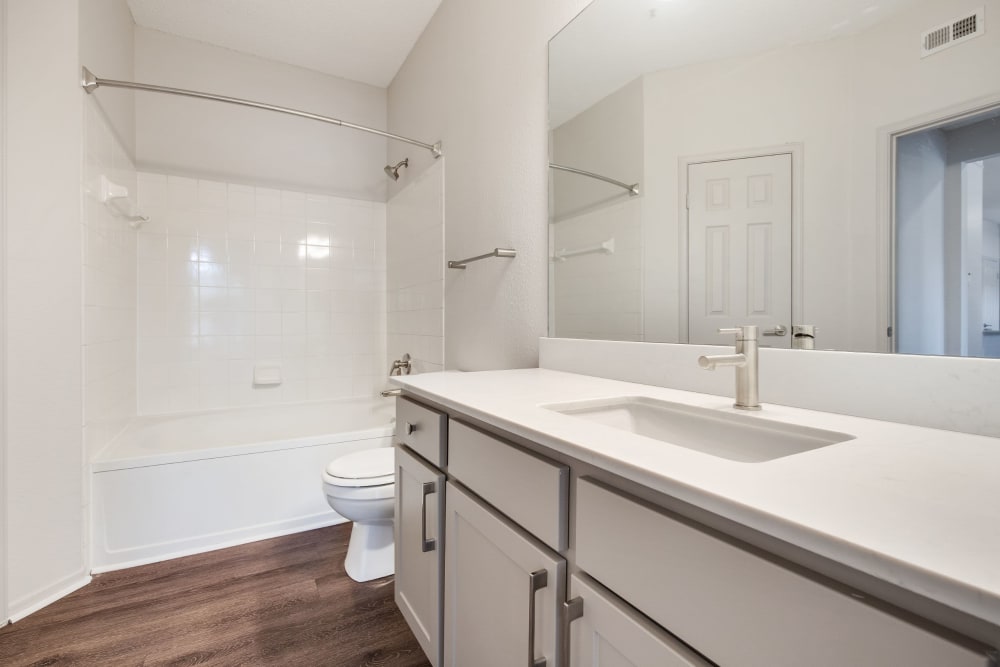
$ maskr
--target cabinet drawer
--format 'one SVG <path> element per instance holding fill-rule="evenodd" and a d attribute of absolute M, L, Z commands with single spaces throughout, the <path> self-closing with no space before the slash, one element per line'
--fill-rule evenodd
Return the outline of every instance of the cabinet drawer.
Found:
<path fill-rule="evenodd" d="M 668 633 L 607 592 L 598 584 L 578 573 L 570 576 L 570 596 L 574 599 L 569 606 L 580 604 L 581 617 L 570 621 L 569 654 L 569 667 L 602 667 L 606 665 L 644 667 L 712 667 L 709 663 Z"/>
<path fill-rule="evenodd" d="M 444 467 L 446 460 L 447 419 L 445 414 L 424 406 L 406 398 L 398 397 L 396 401 L 396 439 L 437 467 Z"/>
<path fill-rule="evenodd" d="M 987 666 L 986 648 L 962 637 L 927 627 L 832 587 L 791 566 L 779 563 L 756 551 L 670 513 L 635 501 L 583 478 L 577 484 L 575 530 L 576 565 L 718 665 L 744 667 L 807 664 L 811 667 L 884 667 L 896 665 L 938 667 Z"/>
<path fill-rule="evenodd" d="M 471 490 L 552 548 L 560 551 L 566 549 L 568 520 L 567 513 L 569 469 L 509 444 L 451 419 L 449 426 L 449 449 L 448 472 Z"/>

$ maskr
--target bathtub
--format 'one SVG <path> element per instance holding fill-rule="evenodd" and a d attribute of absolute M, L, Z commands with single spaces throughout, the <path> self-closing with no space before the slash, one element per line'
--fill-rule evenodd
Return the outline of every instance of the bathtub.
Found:
<path fill-rule="evenodd" d="M 137 418 L 95 458 L 92 464 L 92 571 L 96 573 L 134 566 L 343 522 L 343 518 L 330 509 L 323 494 L 321 474 L 326 464 L 336 457 L 362 449 L 391 446 L 394 417 L 394 402 L 384 398 L 364 398 Z"/>

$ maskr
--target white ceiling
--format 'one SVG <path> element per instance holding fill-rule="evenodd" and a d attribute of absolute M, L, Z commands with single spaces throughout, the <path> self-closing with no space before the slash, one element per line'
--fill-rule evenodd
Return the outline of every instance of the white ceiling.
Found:
<path fill-rule="evenodd" d="M 127 0 L 137 25 L 289 64 L 381 87 L 387 88 L 442 0 Z"/>
<path fill-rule="evenodd" d="M 596 0 L 550 42 L 550 127 L 555 128 L 642 74 L 709 61 L 750 55 L 799 43 L 814 42 L 857 33 L 922 0 L 722 0 Z"/>

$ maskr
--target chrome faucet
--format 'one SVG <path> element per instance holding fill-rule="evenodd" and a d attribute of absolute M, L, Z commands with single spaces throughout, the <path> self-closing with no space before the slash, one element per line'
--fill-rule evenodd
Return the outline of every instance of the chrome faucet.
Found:
<path fill-rule="evenodd" d="M 734 328 L 724 328 L 717 330 L 721 334 L 731 334 L 736 336 L 735 354 L 704 356 L 699 357 L 698 362 L 701 367 L 707 370 L 713 370 L 721 366 L 735 366 L 736 396 L 734 408 L 746 410 L 760 410 L 758 379 L 758 328 L 755 324 Z"/>

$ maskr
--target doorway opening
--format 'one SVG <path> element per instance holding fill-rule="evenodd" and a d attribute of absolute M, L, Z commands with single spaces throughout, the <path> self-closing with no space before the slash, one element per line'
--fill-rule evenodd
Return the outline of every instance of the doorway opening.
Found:
<path fill-rule="evenodd" d="M 894 350 L 901 353 L 1000 358 L 1000 105 L 969 115 L 923 126 L 918 130 L 894 136 L 894 260 L 893 283 L 894 323 L 890 331 Z"/>

